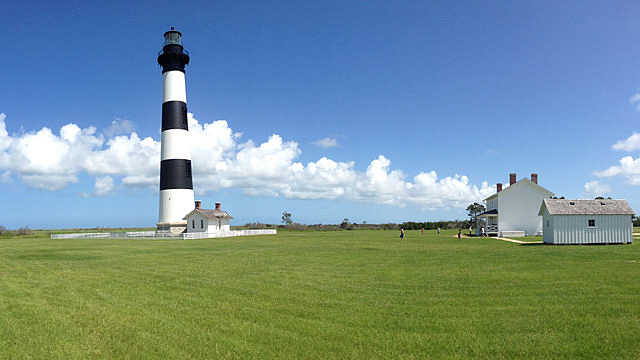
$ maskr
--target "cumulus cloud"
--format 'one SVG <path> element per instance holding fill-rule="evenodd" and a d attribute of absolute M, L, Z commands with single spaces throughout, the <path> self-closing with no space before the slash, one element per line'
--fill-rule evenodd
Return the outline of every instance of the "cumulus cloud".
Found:
<path fill-rule="evenodd" d="M 611 189 L 609 185 L 601 183 L 598 181 L 590 181 L 586 183 L 585 182 L 584 189 L 585 193 L 590 194 L 590 195 L 601 196 L 610 192 L 611 192 Z"/>
<path fill-rule="evenodd" d="M 615 150 L 621 150 L 631 152 L 629 151 L 640 150 L 640 133 L 636 133 L 634 132 L 631 136 L 624 140 L 619 140 L 611 147 Z"/>
<path fill-rule="evenodd" d="M 325 138 L 314 141 L 313 144 L 320 147 L 325 148 L 338 147 L 337 140 L 333 138 L 325 137 Z"/>
<path fill-rule="evenodd" d="M 635 159 L 631 156 L 626 156 L 619 160 L 619 165 L 614 165 L 602 171 L 595 172 L 595 175 L 599 177 L 608 177 L 621 176 L 626 178 L 627 182 L 633 185 L 640 185 L 640 157 Z"/>
<path fill-rule="evenodd" d="M 635 105 L 637 110 L 640 111 L 640 93 L 636 93 L 629 98 L 629 102 L 634 105 Z"/>
<path fill-rule="evenodd" d="M 486 182 L 474 186 L 466 176 L 457 175 L 440 178 L 435 171 L 424 171 L 410 178 L 400 170 L 392 168 L 390 160 L 381 154 L 369 163 L 365 171 L 356 170 L 354 162 L 340 162 L 323 157 L 314 162 L 303 163 L 297 160 L 301 153 L 298 143 L 285 140 L 275 133 L 262 143 L 255 143 L 251 140 L 239 142 L 241 133 L 233 131 L 225 120 L 202 123 L 188 113 L 188 120 L 191 139 L 194 187 L 198 193 L 229 188 L 240 189 L 251 195 L 262 195 L 301 199 L 346 199 L 402 206 L 412 204 L 427 208 L 452 207 L 464 207 L 470 202 L 480 200 L 494 192 Z M 139 186 L 157 189 L 159 176 L 160 142 L 150 137 L 142 138 L 135 132 L 110 136 L 104 131 L 99 134 L 94 127 L 81 128 L 74 124 L 64 125 L 57 134 L 47 128 L 14 136 L 7 133 L 4 113 L 0 115 L 0 171 L 9 172 L 30 186 L 52 190 L 56 190 L 78 181 L 78 174 L 85 173 L 96 176 L 94 195 L 105 195 L 115 190 L 117 177 L 123 186 Z"/>
<path fill-rule="evenodd" d="M 130 120 L 117 118 L 112 121 L 111 125 L 104 129 L 103 132 L 107 137 L 112 137 L 118 135 L 130 134 L 135 131 L 135 125 Z"/>
<path fill-rule="evenodd" d="M 110 193 L 114 190 L 114 181 L 112 177 L 108 176 L 103 176 L 105 177 L 100 177 L 96 178 L 94 188 L 94 194 L 97 196 L 102 196 L 106 195 Z"/>

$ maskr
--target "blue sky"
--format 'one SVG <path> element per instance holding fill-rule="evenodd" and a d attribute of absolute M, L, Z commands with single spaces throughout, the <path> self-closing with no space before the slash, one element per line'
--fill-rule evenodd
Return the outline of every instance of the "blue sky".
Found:
<path fill-rule="evenodd" d="M 0 106 L 0 225 L 15 227 L 151 226 L 157 219 L 156 150 L 160 136 L 162 77 L 155 58 L 161 49 L 163 32 L 173 25 L 184 33 L 184 44 L 193 57 L 187 72 L 187 97 L 194 135 L 194 188 L 206 207 L 219 200 L 239 224 L 251 221 L 278 222 L 282 209 L 292 212 L 294 220 L 307 223 L 338 223 L 345 217 L 358 222 L 388 222 L 465 218 L 464 205 L 493 191 L 496 182 L 508 182 L 508 172 L 516 172 L 520 178 L 539 172 L 540 184 L 559 195 L 575 198 L 593 197 L 597 193 L 628 200 L 634 209 L 640 210 L 640 134 L 640 112 L 637 105 L 640 91 L 640 49 L 636 40 L 640 3 L 587 1 L 578 5 L 560 2 L 418 2 L 390 1 L 254 2 L 222 1 L 197 3 L 155 2 L 112 2 L 100 5 L 81 2 L 4 3 L 0 18 L 4 34 Z"/>

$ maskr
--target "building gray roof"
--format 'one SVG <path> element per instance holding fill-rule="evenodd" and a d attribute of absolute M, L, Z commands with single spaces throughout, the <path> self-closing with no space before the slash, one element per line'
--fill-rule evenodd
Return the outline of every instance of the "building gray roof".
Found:
<path fill-rule="evenodd" d="M 625 200 L 612 200 L 608 199 L 598 200 L 579 200 L 557 199 L 544 199 L 540 211 L 540 216 L 542 213 L 542 208 L 545 206 L 550 215 L 634 215 L 634 211 Z"/>
<path fill-rule="evenodd" d="M 232 219 L 233 217 L 225 211 L 213 209 L 214 210 L 208 209 L 194 209 L 194 210 L 187 214 L 184 218 L 185 219 L 189 216 L 197 212 L 198 213 L 209 219 L 216 218 L 223 218 Z"/>

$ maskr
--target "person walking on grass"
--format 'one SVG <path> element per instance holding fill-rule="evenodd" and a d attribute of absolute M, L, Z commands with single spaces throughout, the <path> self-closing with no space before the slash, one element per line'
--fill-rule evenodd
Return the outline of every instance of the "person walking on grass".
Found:
<path fill-rule="evenodd" d="M 457 237 L 460 241 L 461 237 L 461 232 L 462 232 L 460 228 L 458 231 Z"/>
<path fill-rule="evenodd" d="M 404 229 L 402 228 L 401 227 L 400 238 L 402 240 L 403 240 L 405 235 Z"/>
<path fill-rule="evenodd" d="M 481 229 L 481 237 L 486 237 L 485 229 L 483 226 Z"/>
<path fill-rule="evenodd" d="M 424 235 L 424 228 L 422 228 L 421 231 L 421 235 Z"/>
<path fill-rule="evenodd" d="M 437 234 L 439 237 L 440 233 L 440 227 L 438 227 L 437 230 Z"/>

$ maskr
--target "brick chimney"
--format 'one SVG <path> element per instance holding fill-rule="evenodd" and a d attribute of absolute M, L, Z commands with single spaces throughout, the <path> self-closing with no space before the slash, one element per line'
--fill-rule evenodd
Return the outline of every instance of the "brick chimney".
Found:
<path fill-rule="evenodd" d="M 195 203 L 195 209 L 201 209 L 201 200 L 196 200 Z"/>
<path fill-rule="evenodd" d="M 497 182 L 496 187 L 497 192 L 501 192 L 502 190 L 502 183 L 498 183 Z"/>
<path fill-rule="evenodd" d="M 535 184 L 538 184 L 538 174 L 536 173 L 532 173 L 531 176 L 531 182 Z"/>
<path fill-rule="evenodd" d="M 221 204 L 220 202 L 216 202 L 215 204 L 215 208 L 216 210 L 220 210 L 221 208 Z"/>
<path fill-rule="evenodd" d="M 510 173 L 510 186 L 516 183 L 516 173 Z"/>

